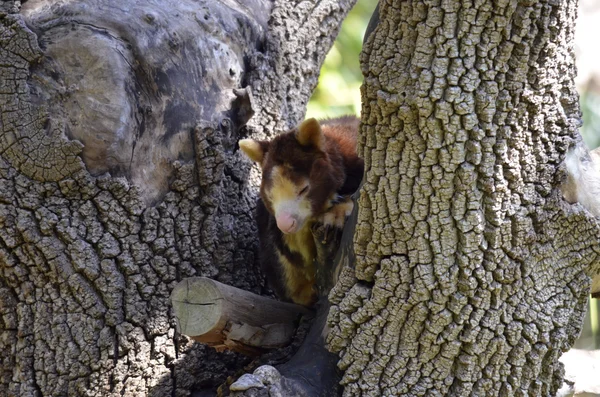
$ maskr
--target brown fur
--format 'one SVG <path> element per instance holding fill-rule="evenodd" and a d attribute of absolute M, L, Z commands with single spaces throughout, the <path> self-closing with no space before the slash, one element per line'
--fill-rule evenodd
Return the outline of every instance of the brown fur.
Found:
<path fill-rule="evenodd" d="M 352 203 L 347 196 L 356 191 L 362 178 L 364 163 L 356 154 L 356 142 L 359 121 L 354 117 L 345 117 L 321 122 L 311 119 L 305 121 L 300 126 L 280 135 L 268 142 L 246 140 L 240 141 L 240 148 L 252 159 L 260 164 L 263 172 L 259 201 L 257 207 L 257 220 L 259 231 L 261 262 L 272 287 L 281 298 L 308 306 L 312 305 L 316 300 L 314 262 L 316 250 L 311 230 L 312 225 L 317 222 L 342 228 L 344 218 L 352 208 Z M 278 213 L 291 212 L 297 222 L 298 230 L 284 233 L 278 228 L 277 208 L 285 208 Z M 346 196 L 341 202 L 339 196 Z"/>

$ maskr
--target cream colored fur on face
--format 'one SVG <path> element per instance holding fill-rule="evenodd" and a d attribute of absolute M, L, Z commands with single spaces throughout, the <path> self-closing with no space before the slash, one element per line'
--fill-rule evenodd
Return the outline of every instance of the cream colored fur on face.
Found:
<path fill-rule="evenodd" d="M 300 185 L 295 184 L 284 176 L 280 166 L 275 166 L 268 177 L 271 178 L 271 184 L 269 189 L 265 192 L 272 206 L 275 213 L 276 219 L 281 212 L 286 212 L 294 215 L 298 222 L 298 229 L 302 229 L 306 224 L 307 220 L 312 216 L 311 204 L 305 195 L 299 195 L 300 191 L 308 184 L 308 178 Z"/>

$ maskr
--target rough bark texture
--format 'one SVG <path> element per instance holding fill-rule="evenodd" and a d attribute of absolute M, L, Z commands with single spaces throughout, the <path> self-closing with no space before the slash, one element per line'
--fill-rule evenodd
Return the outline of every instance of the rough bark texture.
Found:
<path fill-rule="evenodd" d="M 381 2 L 380 22 L 364 46 L 361 61 L 365 77 L 360 148 L 367 170 L 360 202 L 355 240 L 356 266 L 346 266 L 331 295 L 329 346 L 339 353 L 345 396 L 554 395 L 562 383 L 563 369 L 558 360 L 580 334 L 591 274 L 598 271 L 598 222 L 579 205 L 564 202 L 557 188 L 564 176 L 562 161 L 567 148 L 578 138 L 579 112 L 574 84 L 574 61 L 571 49 L 577 1 L 412 1 Z"/>
<path fill-rule="evenodd" d="M 241 127 L 251 114 L 261 136 L 272 134 L 277 127 L 299 121 L 323 60 L 352 1 L 287 2 L 250 1 L 61 1 L 29 0 L 18 14 L 20 2 L 4 2 L 0 10 L 0 391 L 0 395 L 15 396 L 54 395 L 189 395 L 193 390 L 213 388 L 248 360 L 230 353 L 220 354 L 177 335 L 169 303 L 170 289 L 184 277 L 200 275 L 259 293 L 264 286 L 255 259 L 256 242 L 252 210 L 254 203 L 252 183 L 246 182 L 251 167 L 236 150 L 236 141 L 253 131 Z"/>

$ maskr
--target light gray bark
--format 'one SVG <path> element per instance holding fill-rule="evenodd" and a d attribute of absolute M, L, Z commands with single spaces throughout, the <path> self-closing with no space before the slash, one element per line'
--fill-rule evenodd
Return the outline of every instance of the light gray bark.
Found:
<path fill-rule="evenodd" d="M 564 177 L 564 153 L 577 140 L 580 115 L 573 79 L 575 74 L 572 46 L 577 1 L 487 1 L 475 2 L 390 1 L 381 3 L 380 22 L 365 44 L 361 61 L 365 77 L 360 148 L 367 170 L 361 195 L 354 245 L 356 262 L 343 268 L 340 279 L 331 294 L 329 346 L 340 355 L 345 396 L 554 395 L 562 384 L 563 368 L 557 359 L 571 346 L 581 329 L 590 282 L 589 275 L 598 272 L 599 223 L 579 205 L 566 203 L 558 188 Z"/>
<path fill-rule="evenodd" d="M 0 9 L 0 285 L 0 395 L 19 396 L 52 395 L 189 395 L 193 390 L 212 389 L 248 360 L 232 353 L 217 354 L 176 334 L 168 297 L 175 282 L 189 276 L 205 276 L 258 293 L 264 286 L 255 258 L 256 242 L 252 210 L 254 203 L 252 183 L 246 183 L 251 167 L 236 150 L 236 140 L 250 134 L 269 137 L 280 127 L 298 121 L 316 81 L 321 64 L 352 1 L 321 1 L 293 3 L 286 1 L 121 1 L 97 0 L 61 1 L 29 0 L 19 11 L 19 2 L 4 3 Z M 243 125 L 253 113 L 252 128 Z"/>

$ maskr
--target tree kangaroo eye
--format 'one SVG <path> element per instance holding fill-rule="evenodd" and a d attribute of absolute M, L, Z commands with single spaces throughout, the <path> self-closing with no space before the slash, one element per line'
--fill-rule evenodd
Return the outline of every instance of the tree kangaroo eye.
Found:
<path fill-rule="evenodd" d="M 299 196 L 304 194 L 308 192 L 309 186 L 310 185 L 306 185 L 299 193 L 298 196 L 299 194 Z"/>

